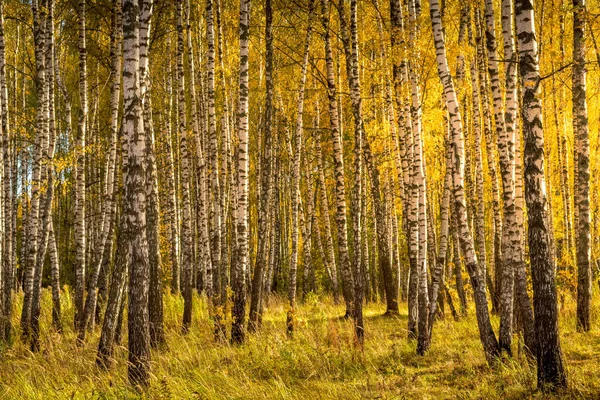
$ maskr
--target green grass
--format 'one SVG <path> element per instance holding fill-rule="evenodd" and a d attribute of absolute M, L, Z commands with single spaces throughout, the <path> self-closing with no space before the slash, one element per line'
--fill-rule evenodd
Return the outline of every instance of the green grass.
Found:
<path fill-rule="evenodd" d="M 479 340 L 473 309 L 468 317 L 456 322 L 449 318 L 436 322 L 431 350 L 423 357 L 415 355 L 415 343 L 406 339 L 406 307 L 402 308 L 400 317 L 383 317 L 384 305 L 371 303 L 365 308 L 366 342 L 363 352 L 354 346 L 351 322 L 340 319 L 344 308 L 332 304 L 329 298 L 312 297 L 297 310 L 298 327 L 293 340 L 287 339 L 285 333 L 286 302 L 277 298 L 271 299 L 260 333 L 249 336 L 248 342 L 241 347 L 215 343 L 204 301 L 195 301 L 193 328 L 187 336 L 181 336 L 179 327 L 182 299 L 165 295 L 165 318 L 168 348 L 152 352 L 152 382 L 148 392 L 140 396 L 128 386 L 126 376 L 126 349 L 121 346 L 115 354 L 115 368 L 107 372 L 95 367 L 98 327 L 82 348 L 75 345 L 75 335 L 69 326 L 72 316 L 70 298 L 63 297 L 65 333 L 62 337 L 51 330 L 49 312 L 44 313 L 42 324 L 42 351 L 33 355 L 18 339 L 11 348 L 3 350 L 0 362 L 0 399 L 96 399 L 129 398 L 170 399 L 357 399 L 496 399 L 549 398 L 536 390 L 535 368 L 521 355 L 493 367 L 487 367 Z M 567 299 L 561 318 L 562 344 L 570 388 L 556 397 L 565 398 L 600 398 L 600 334 L 597 329 L 587 334 L 574 332 L 574 304 Z M 44 292 L 43 310 L 50 310 L 50 293 Z M 519 346 L 515 337 L 515 353 Z M 16 311 L 21 300 L 17 298 Z M 15 325 L 19 312 L 15 312 Z M 600 308 L 597 300 L 594 309 Z"/>

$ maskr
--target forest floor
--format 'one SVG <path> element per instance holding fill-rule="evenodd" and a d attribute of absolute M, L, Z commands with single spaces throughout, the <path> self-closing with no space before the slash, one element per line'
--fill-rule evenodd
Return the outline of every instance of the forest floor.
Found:
<path fill-rule="evenodd" d="M 398 317 L 383 317 L 383 304 L 370 304 L 365 308 L 366 338 L 364 350 L 360 351 L 354 344 L 351 322 L 339 318 L 344 307 L 332 305 L 330 298 L 311 297 L 297 309 L 298 326 L 293 340 L 286 339 L 285 330 L 286 307 L 283 299 L 271 298 L 261 332 L 249 336 L 248 342 L 241 347 L 215 343 L 204 301 L 195 301 L 193 328 L 185 337 L 180 334 L 180 318 L 183 306 L 181 298 L 165 295 L 165 318 L 168 348 L 152 352 L 152 384 L 143 398 L 156 399 L 389 399 L 507 399 L 550 398 L 536 390 L 535 368 L 521 355 L 492 367 L 487 367 L 478 335 L 474 310 L 458 322 L 449 317 L 436 322 L 431 350 L 423 357 L 415 355 L 415 343 L 406 339 L 407 312 L 404 304 Z M 73 311 L 71 301 L 66 294 L 63 298 L 65 331 L 63 336 L 51 331 L 49 312 L 42 316 L 42 351 L 33 355 L 18 339 L 11 348 L 2 351 L 0 362 L 0 399 L 103 399 L 140 397 L 127 384 L 125 347 L 118 348 L 115 368 L 107 373 L 94 366 L 99 333 L 97 329 L 84 346 L 77 347 L 74 333 L 66 321 L 72 321 Z M 561 338 L 570 388 L 555 398 L 600 399 L 600 334 L 597 323 L 592 333 L 575 332 L 574 303 L 568 298 L 561 313 Z M 50 293 L 44 292 L 42 310 L 50 310 Z M 600 303 L 597 298 L 594 305 L 596 322 Z M 20 305 L 20 297 L 15 304 L 15 311 Z M 15 326 L 20 312 L 15 312 Z"/>

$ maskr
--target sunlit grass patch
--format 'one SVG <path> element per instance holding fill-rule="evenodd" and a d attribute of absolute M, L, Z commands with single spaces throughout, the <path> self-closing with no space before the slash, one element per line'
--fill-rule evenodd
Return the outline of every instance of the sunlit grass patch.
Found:
<path fill-rule="evenodd" d="M 404 305 L 398 316 L 384 318 L 385 305 L 369 304 L 365 309 L 366 341 L 363 350 L 355 345 L 351 320 L 343 319 L 344 305 L 334 305 L 331 299 L 312 296 L 296 310 L 297 326 L 294 339 L 288 339 L 285 332 L 286 300 L 275 296 L 269 300 L 261 331 L 249 336 L 246 344 L 239 346 L 215 342 L 204 298 L 196 297 L 192 329 L 185 337 L 181 333 L 182 298 L 165 294 L 166 348 L 152 351 L 152 382 L 148 392 L 140 396 L 128 386 L 126 375 L 126 335 L 115 353 L 115 368 L 104 372 L 94 365 L 99 332 L 98 325 L 83 347 L 76 347 L 70 302 L 64 295 L 64 336 L 53 331 L 49 313 L 42 314 L 42 351 L 34 354 L 20 340 L 16 331 L 14 346 L 3 350 L 0 366 L 0 399 L 109 399 L 116 398 L 181 399 L 355 399 L 367 398 L 400 399 L 501 399 L 548 398 L 536 391 L 536 369 L 518 349 L 515 336 L 515 357 L 491 367 L 485 364 L 474 314 L 455 322 L 450 318 L 436 321 L 431 349 L 424 357 L 415 355 L 415 343 L 407 339 L 407 313 Z M 570 388 L 556 398 L 600 398 L 600 334 L 597 329 L 589 333 L 577 333 L 574 328 L 574 304 L 569 301 L 562 312 L 561 324 L 562 342 Z M 50 293 L 43 292 L 43 310 L 50 310 Z M 15 300 L 15 310 L 20 309 L 20 297 Z M 13 323 L 18 326 L 18 311 Z"/>

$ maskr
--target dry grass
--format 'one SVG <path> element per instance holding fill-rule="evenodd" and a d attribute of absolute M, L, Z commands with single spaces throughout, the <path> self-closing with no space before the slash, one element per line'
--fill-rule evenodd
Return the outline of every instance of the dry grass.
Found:
<path fill-rule="evenodd" d="M 204 302 L 196 301 L 193 329 L 185 338 L 179 332 L 182 299 L 165 295 L 165 312 L 168 348 L 152 352 L 152 382 L 150 390 L 141 396 L 128 386 L 126 378 L 126 354 L 124 346 L 116 352 L 116 367 L 110 373 L 97 369 L 94 364 L 98 335 L 98 328 L 84 347 L 77 348 L 72 328 L 67 327 L 64 337 L 52 332 L 48 315 L 42 316 L 43 351 L 33 355 L 18 339 L 13 347 L 3 351 L 0 366 L 0 397 L 4 399 L 96 399 L 129 398 L 174 399 L 347 399 L 370 398 L 395 399 L 504 399 L 547 398 L 535 389 L 535 370 L 522 355 L 491 368 L 485 364 L 473 313 L 459 322 L 448 319 L 436 322 L 432 347 L 425 357 L 415 355 L 415 344 L 406 339 L 406 308 L 395 318 L 382 317 L 383 305 L 371 304 L 365 308 L 367 336 L 364 352 L 354 347 L 351 322 L 339 319 L 343 309 L 313 295 L 297 312 L 298 327 L 294 340 L 285 337 L 285 303 L 278 299 L 271 299 L 262 330 L 241 347 L 215 343 L 211 335 L 211 328 Z M 573 302 L 567 301 L 562 318 L 562 342 L 569 380 L 569 391 L 560 394 L 560 398 L 600 398 L 600 334 L 597 329 L 587 334 L 574 332 Z M 65 326 L 72 317 L 71 300 L 64 296 Z M 49 293 L 44 293 L 44 310 L 49 310 Z M 595 311 L 600 307 L 596 300 Z"/>

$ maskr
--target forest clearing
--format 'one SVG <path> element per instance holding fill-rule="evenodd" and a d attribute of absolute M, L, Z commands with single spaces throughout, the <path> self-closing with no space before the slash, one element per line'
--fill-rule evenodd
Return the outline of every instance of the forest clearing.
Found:
<path fill-rule="evenodd" d="M 600 178 L 600 0 L 0 0 L 0 398 L 226 398 L 471 398 L 482 399 L 563 398 L 600 399 Z"/>
<path fill-rule="evenodd" d="M 565 300 L 561 336 L 570 388 L 552 396 L 536 391 L 535 366 L 527 361 L 522 351 L 512 359 L 488 368 L 482 356 L 473 313 L 457 322 L 448 314 L 438 324 L 430 352 L 424 357 L 414 354 L 415 343 L 406 339 L 407 309 L 401 306 L 399 317 L 384 317 L 385 306 L 369 302 L 364 309 L 367 333 L 364 350 L 356 346 L 351 320 L 343 319 L 344 307 L 332 305 L 332 299 L 310 295 L 298 309 L 298 329 L 292 341 L 285 334 L 286 303 L 283 297 L 273 297 L 268 302 L 268 311 L 263 320 L 263 329 L 242 347 L 213 341 L 205 299 L 198 299 L 194 307 L 194 325 L 183 341 L 180 335 L 180 316 L 183 306 L 181 298 L 165 295 L 165 347 L 153 352 L 151 384 L 145 398 L 154 399 L 486 399 L 594 399 L 600 391 L 600 333 L 579 334 L 573 328 L 575 321 L 573 298 Z M 138 398 L 139 394 L 128 385 L 126 370 L 126 343 L 122 341 L 115 353 L 116 364 L 113 371 L 101 371 L 95 365 L 97 333 L 85 347 L 75 346 L 76 333 L 67 327 L 62 337 L 52 332 L 51 319 L 47 317 L 41 321 L 45 352 L 32 354 L 26 345 L 19 344 L 4 355 L 0 372 L 0 396 L 4 399 L 89 399 Z M 41 300 L 49 306 L 51 293 L 45 293 Z M 72 315 L 73 309 L 65 307 L 65 315 Z"/>

